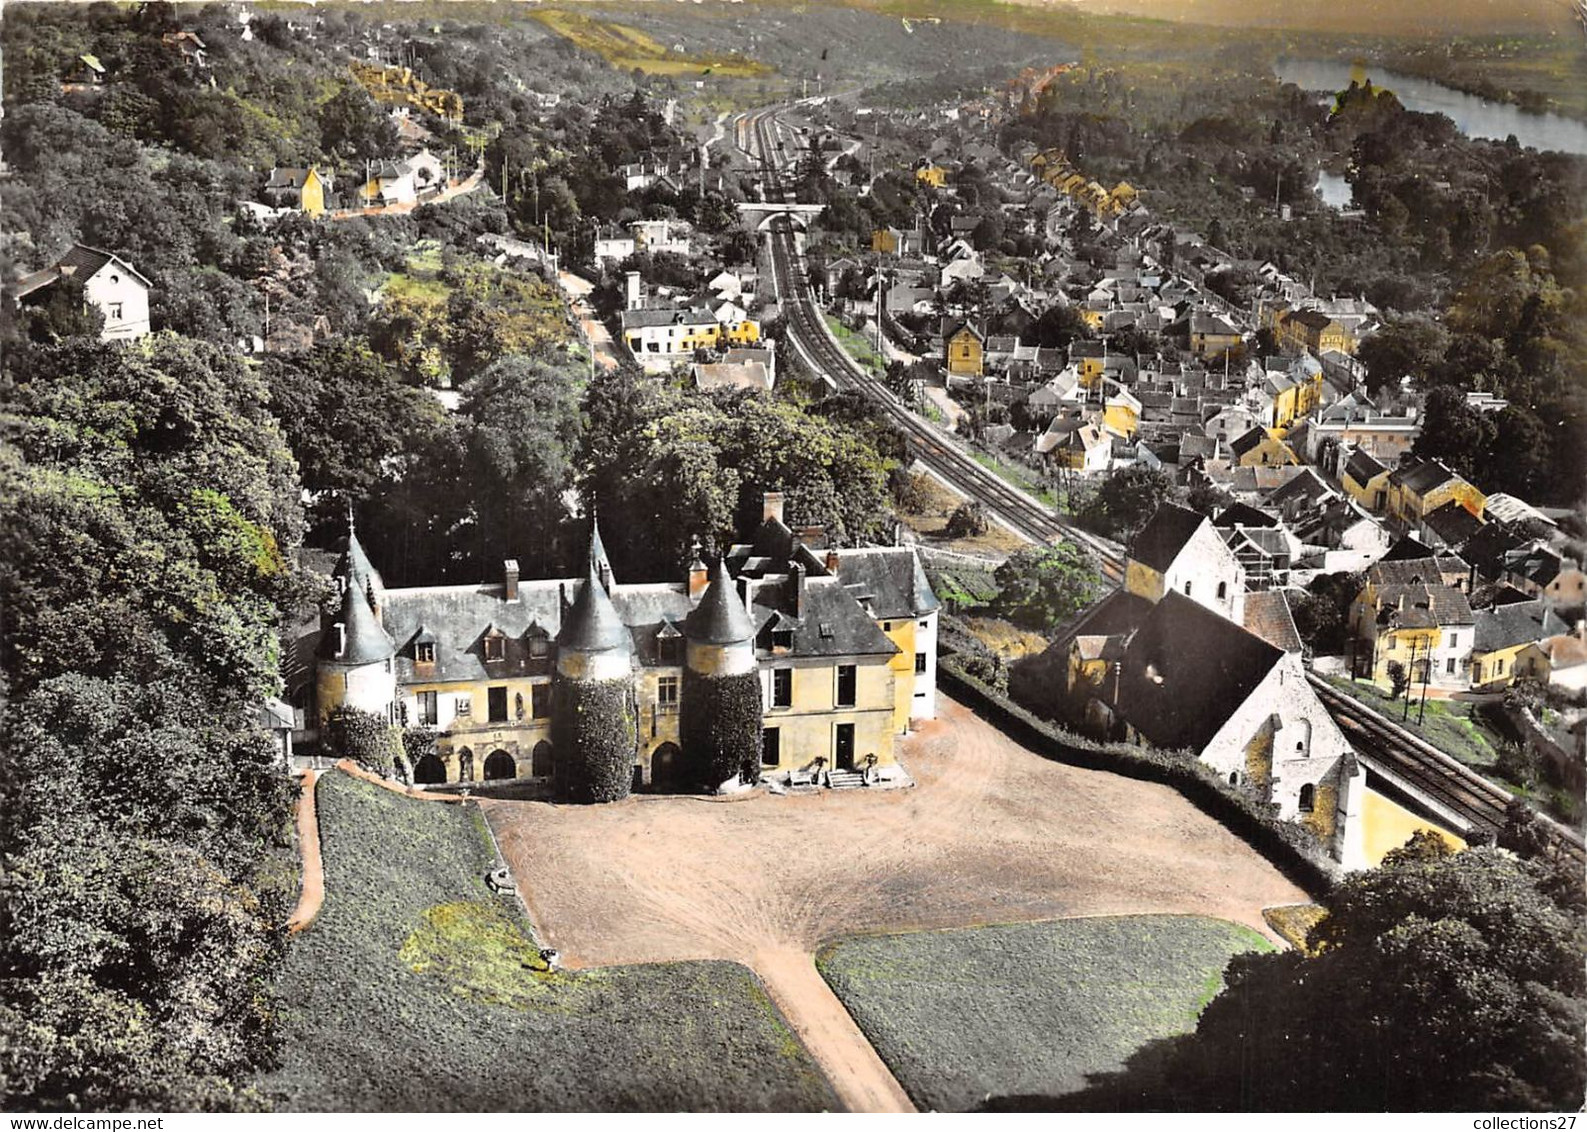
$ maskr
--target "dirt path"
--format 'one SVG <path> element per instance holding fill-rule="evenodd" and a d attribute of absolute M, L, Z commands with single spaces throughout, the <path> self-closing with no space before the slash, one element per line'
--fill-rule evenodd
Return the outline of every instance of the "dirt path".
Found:
<path fill-rule="evenodd" d="M 862 932 L 905 931 L 1105 914 L 1194 913 L 1236 921 L 1276 939 L 1260 915 L 1263 907 L 1309 899 L 1267 861 L 1171 788 L 1049 762 L 1019 745 L 949 698 L 938 698 L 942 716 L 902 742 L 901 754 L 919 785 L 914 790 L 830 792 L 785 796 L 758 795 L 725 805 L 692 798 L 644 796 L 597 808 L 484 799 L 480 800 L 546 946 L 556 947 L 570 968 L 691 959 L 730 959 L 755 968 L 851 1106 L 890 1104 L 887 1091 L 855 1050 L 863 1035 L 831 1018 L 834 1000 L 809 958 L 826 941 Z M 837 1074 L 860 1074 L 842 1085 Z"/>
<path fill-rule="evenodd" d="M 809 1049 L 849 1111 L 860 1113 L 892 1113 L 917 1111 L 908 1096 L 817 970 L 810 955 L 792 948 L 767 948 L 756 952 L 750 963 L 798 1036 Z"/>
<path fill-rule="evenodd" d="M 300 781 L 300 794 L 295 806 L 295 822 L 300 848 L 302 875 L 300 897 L 286 925 L 287 932 L 294 934 L 304 929 L 313 921 L 322 906 L 324 894 L 324 875 L 314 790 L 318 779 L 318 771 L 309 768 Z"/>

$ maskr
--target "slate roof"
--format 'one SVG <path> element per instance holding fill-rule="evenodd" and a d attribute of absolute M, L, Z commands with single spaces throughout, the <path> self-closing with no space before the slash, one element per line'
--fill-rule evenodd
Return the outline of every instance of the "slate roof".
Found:
<path fill-rule="evenodd" d="M 142 274 L 115 254 L 75 243 L 53 266 L 23 276 L 14 283 L 10 290 L 13 299 L 20 299 L 54 283 L 62 277 L 71 276 L 86 281 L 108 264 L 115 262 L 147 288 L 152 286 Z"/>
<path fill-rule="evenodd" d="M 341 605 L 335 621 L 345 626 L 345 646 L 339 656 L 336 652 L 337 636 L 334 632 L 325 634 L 321 642 L 321 655 L 324 660 L 350 665 L 360 665 L 383 661 L 395 655 L 395 645 L 377 619 L 361 586 L 349 585 L 344 589 Z"/>
<path fill-rule="evenodd" d="M 1163 503 L 1137 536 L 1130 548 L 1129 557 L 1161 573 L 1166 571 L 1205 519 L 1201 514 L 1172 503 Z"/>
<path fill-rule="evenodd" d="M 1358 484 L 1364 487 L 1373 479 L 1389 470 L 1363 448 L 1357 448 L 1352 454 L 1345 466 L 1344 472 Z"/>
<path fill-rule="evenodd" d="M 815 657 L 860 656 L 891 657 L 900 651 L 865 612 L 837 577 L 807 576 L 802 598 L 796 596 L 797 583 L 791 577 L 752 583 L 750 612 L 759 649 L 764 653 L 770 646 L 770 629 L 775 621 L 783 629 L 792 628 L 792 655 Z"/>
<path fill-rule="evenodd" d="M 719 559 L 700 603 L 684 622 L 684 635 L 692 641 L 717 645 L 752 641 L 755 628 L 734 584 L 727 571 L 725 559 Z"/>
<path fill-rule="evenodd" d="M 651 309 L 626 310 L 622 312 L 622 326 L 624 330 L 668 325 L 689 326 L 716 326 L 716 319 L 710 312 L 703 309 L 690 309 L 664 308 Z"/>
<path fill-rule="evenodd" d="M 916 552 L 908 547 L 841 550 L 837 552 L 837 578 L 856 599 L 869 600 L 873 617 L 905 619 L 924 615 L 940 608 L 940 602 L 932 590 Z"/>
<path fill-rule="evenodd" d="M 629 631 L 598 576 L 594 555 L 599 546 L 597 542 L 592 548 L 586 576 L 556 638 L 558 648 L 587 653 L 631 652 L 633 644 Z"/>
<path fill-rule="evenodd" d="M 1458 546 L 1465 542 L 1483 525 L 1482 521 L 1457 502 L 1450 501 L 1424 516 L 1424 524 L 1447 545 Z"/>
<path fill-rule="evenodd" d="M 1203 750 L 1285 654 L 1283 650 L 1176 591 L 1159 600 L 1131 640 L 1121 662 L 1116 708 L 1121 716 L 1150 743 L 1161 748 Z"/>
<path fill-rule="evenodd" d="M 1474 613 L 1476 651 L 1490 651 L 1542 640 L 1566 632 L 1568 627 L 1542 600 L 1531 600 L 1479 610 Z"/>
<path fill-rule="evenodd" d="M 1396 470 L 1391 475 L 1391 481 L 1400 485 L 1420 497 L 1440 485 L 1459 478 L 1456 474 L 1437 460 L 1425 460 L 1416 464 Z"/>
<path fill-rule="evenodd" d="M 1278 527 L 1278 519 L 1248 504 L 1241 502 L 1234 502 L 1219 513 L 1213 521 L 1215 526 L 1223 528 L 1244 527 Z"/>
<path fill-rule="evenodd" d="M 1268 643 L 1287 652 L 1301 653 L 1303 645 L 1293 618 L 1287 595 L 1281 589 L 1247 593 L 1244 599 L 1244 627 Z"/>
<path fill-rule="evenodd" d="M 1267 437 L 1267 431 L 1260 426 L 1256 426 L 1230 441 L 1230 447 L 1237 458 L 1242 457 L 1247 453 L 1259 447 Z"/>
<path fill-rule="evenodd" d="M 1420 629 L 1474 624 L 1474 616 L 1465 595 L 1454 588 L 1437 583 L 1429 584 L 1419 581 L 1409 584 L 1385 584 L 1378 587 L 1378 624 L 1387 627 L 1406 629 Z"/>

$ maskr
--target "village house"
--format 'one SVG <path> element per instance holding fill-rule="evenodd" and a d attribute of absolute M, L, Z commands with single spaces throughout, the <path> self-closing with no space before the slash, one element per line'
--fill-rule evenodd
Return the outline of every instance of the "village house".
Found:
<path fill-rule="evenodd" d="M 1294 352 L 1309 352 L 1314 356 L 1319 356 L 1325 351 L 1334 351 L 1353 356 L 1358 344 L 1356 338 L 1340 322 L 1321 312 L 1313 310 L 1297 310 L 1288 312 L 1279 317 L 1276 326 L 1276 335 L 1282 348 Z"/>
<path fill-rule="evenodd" d="M 149 296 L 151 285 L 134 267 L 114 254 L 77 244 L 53 265 L 21 277 L 7 291 L 10 301 L 18 306 L 46 301 L 50 288 L 68 278 L 82 285 L 84 302 L 98 309 L 105 320 L 100 336 L 102 341 L 125 341 L 138 339 L 150 333 Z"/>
<path fill-rule="evenodd" d="M 1388 478 L 1387 512 L 1390 518 L 1411 529 L 1419 526 L 1423 518 L 1447 502 L 1456 502 L 1478 518 L 1482 517 L 1485 497 L 1481 491 L 1439 461 L 1429 459 L 1417 461 L 1397 468 Z"/>
<path fill-rule="evenodd" d="M 946 368 L 950 377 L 979 378 L 983 376 L 985 336 L 972 322 L 957 320 L 949 320 L 944 323 L 942 336 Z"/>
<path fill-rule="evenodd" d="M 1415 684 L 1455 691 L 1469 686 L 1469 658 L 1474 646 L 1474 617 L 1466 594 L 1448 582 L 1437 558 L 1383 560 L 1368 568 L 1364 587 L 1352 603 L 1349 616 L 1353 674 L 1389 689 L 1394 683 L 1391 666 Z"/>
<path fill-rule="evenodd" d="M 305 168 L 277 167 L 272 169 L 263 189 L 262 195 L 264 202 L 274 208 L 294 209 L 317 219 L 331 206 L 328 197 L 333 187 L 332 175 L 311 166 Z"/>
<path fill-rule="evenodd" d="M 1365 449 L 1358 448 L 1351 452 L 1339 477 L 1342 486 L 1350 498 L 1374 514 L 1384 514 L 1387 508 L 1390 468 L 1381 463 Z"/>
<path fill-rule="evenodd" d="M 1300 464 L 1299 460 L 1284 441 L 1274 436 L 1265 428 L 1257 426 L 1230 441 L 1230 448 L 1235 465 L 1250 467 L 1273 467 Z"/>
<path fill-rule="evenodd" d="M 1541 647 L 1545 640 L 1568 633 L 1569 628 L 1544 601 L 1534 599 L 1500 604 L 1474 611 L 1474 640 L 1469 662 L 1469 679 L 1472 690 L 1487 691 L 1503 690 L 1520 677 L 1530 677 L 1549 682 L 1550 654 Z"/>

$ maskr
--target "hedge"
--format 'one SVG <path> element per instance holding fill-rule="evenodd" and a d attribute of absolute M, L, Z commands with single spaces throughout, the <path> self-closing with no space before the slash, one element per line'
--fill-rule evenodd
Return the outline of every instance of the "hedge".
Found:
<path fill-rule="evenodd" d="M 747 784 L 759 782 L 762 750 L 762 694 L 758 672 L 715 677 L 684 670 L 680 722 L 680 739 L 691 777 L 705 788 L 714 789 L 737 774 Z"/>
<path fill-rule="evenodd" d="M 1315 899 L 1322 899 L 1334 885 L 1338 867 L 1326 856 L 1313 833 L 1301 825 L 1279 819 L 1264 806 L 1227 784 L 1194 754 L 1121 743 L 1103 743 L 1078 735 L 1041 719 L 962 670 L 951 657 L 939 661 L 939 685 L 1014 740 L 1051 760 L 1087 769 L 1102 770 L 1139 780 L 1169 785 L 1272 862 L 1287 877 Z"/>
<path fill-rule="evenodd" d="M 551 742 L 556 754 L 557 793 L 573 802 L 608 802 L 626 798 L 630 793 L 636 754 L 637 727 L 633 687 L 629 680 L 581 681 L 558 676 L 553 683 Z"/>

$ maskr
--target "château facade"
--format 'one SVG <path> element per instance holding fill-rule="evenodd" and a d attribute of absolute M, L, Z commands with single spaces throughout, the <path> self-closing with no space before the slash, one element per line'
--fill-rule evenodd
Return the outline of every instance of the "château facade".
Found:
<path fill-rule="evenodd" d="M 559 727 L 559 709 L 589 713 L 588 690 L 599 684 L 632 768 L 622 790 L 722 787 L 729 781 L 707 781 L 711 759 L 684 740 L 689 714 L 731 679 L 752 675 L 759 701 L 736 711 L 730 725 L 743 735 L 719 735 L 720 727 L 695 731 L 694 747 L 732 745 L 759 755 L 738 770 L 740 780 L 818 770 L 895 775 L 894 739 L 916 720 L 934 717 L 938 602 L 912 548 L 812 549 L 783 522 L 781 495 L 771 494 L 753 541 L 732 547 L 709 569 L 697 554 L 685 578 L 671 583 L 619 584 L 595 524 L 581 577 L 525 581 L 509 559 L 499 583 L 387 589 L 352 530 L 335 572 L 339 608 L 323 627 L 316 651 L 313 717 L 320 726 L 342 706 L 373 712 L 397 725 L 434 730 L 437 750 L 411 769 L 422 784 L 518 779 L 563 797 L 580 796 L 593 751 L 580 749 L 587 719 Z"/>

